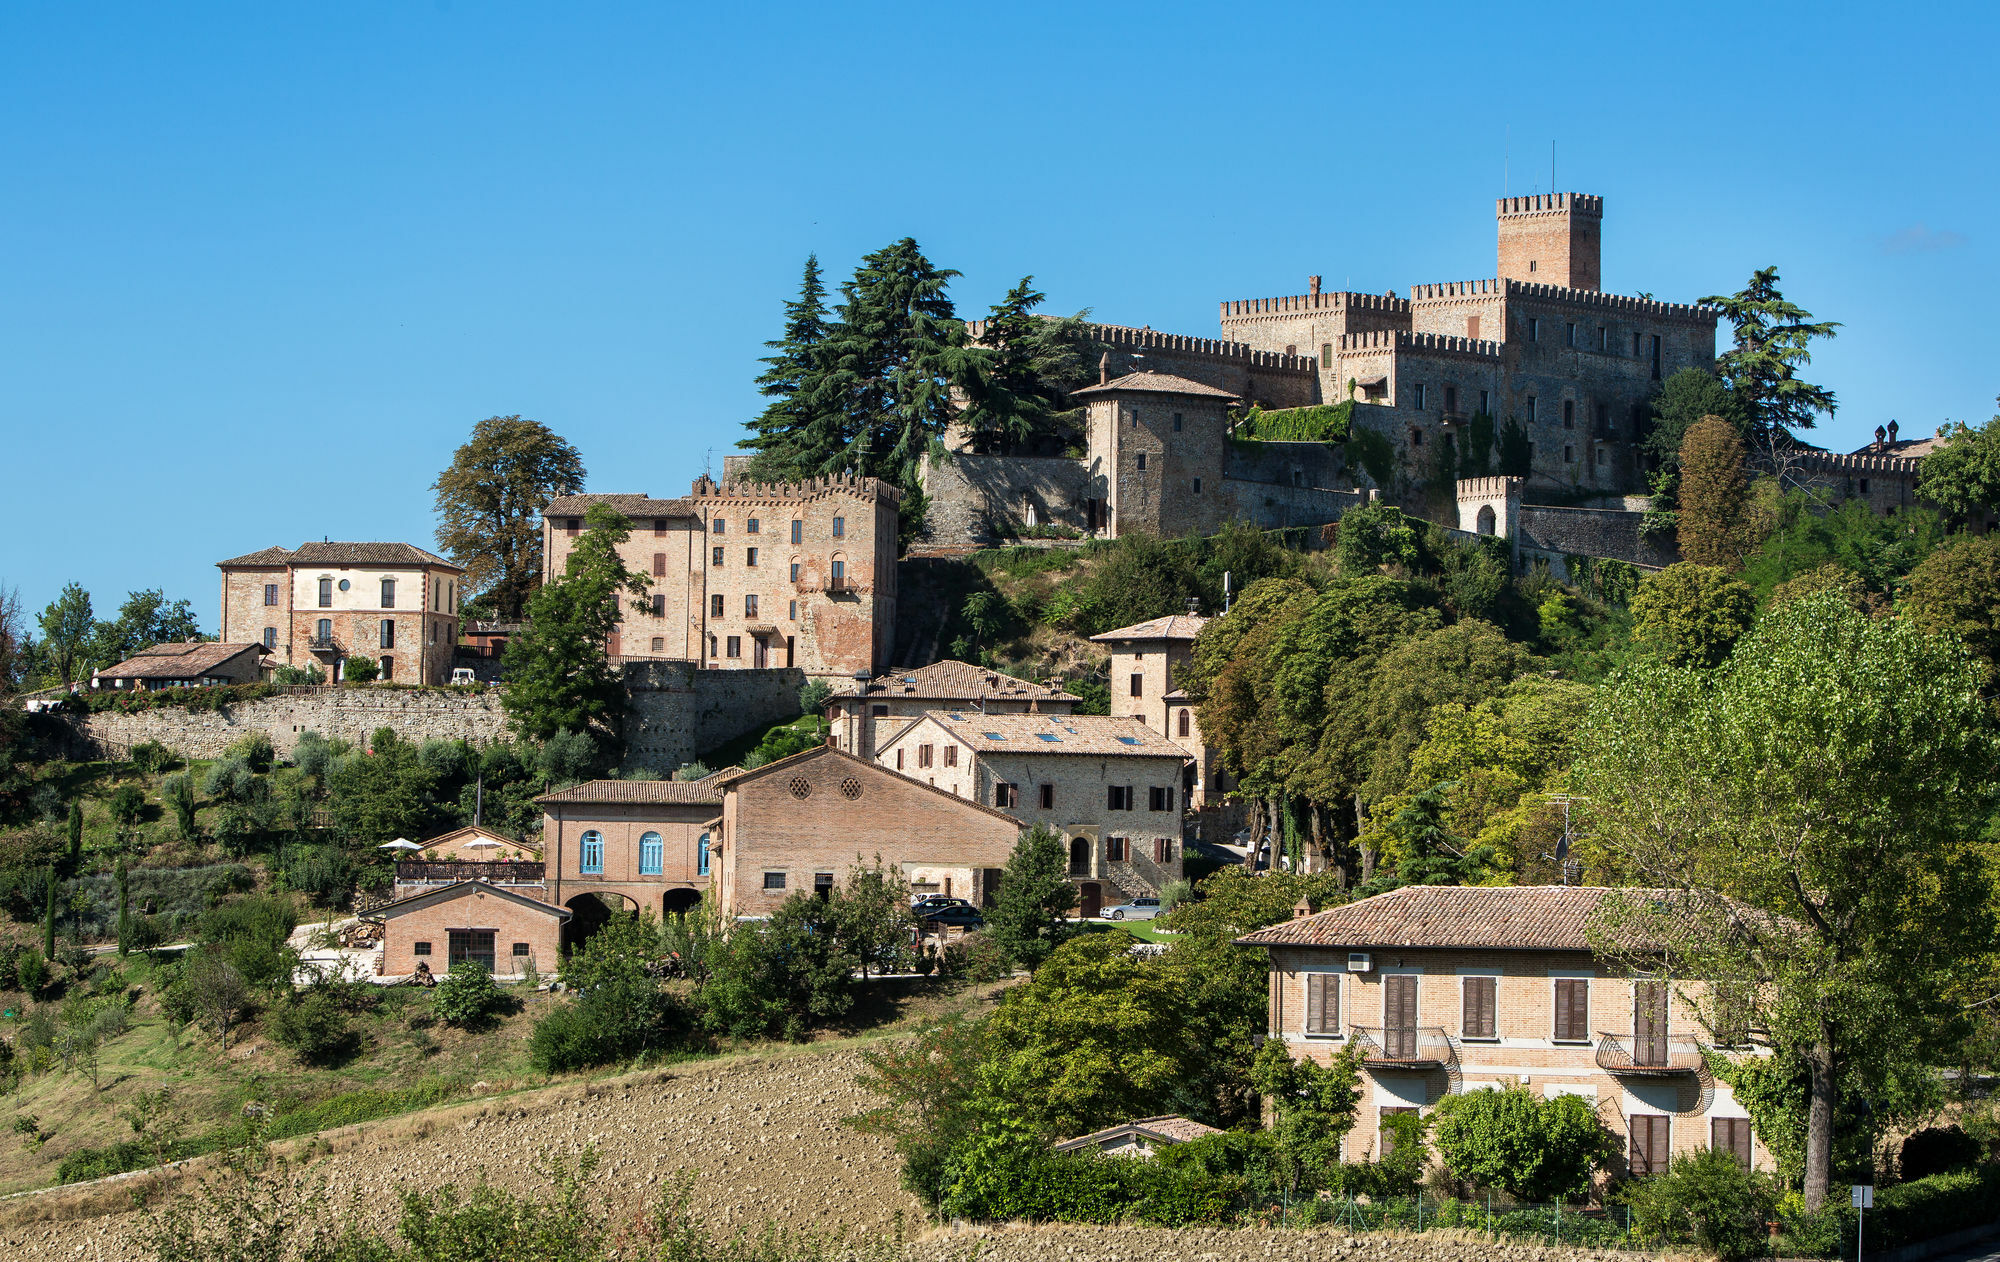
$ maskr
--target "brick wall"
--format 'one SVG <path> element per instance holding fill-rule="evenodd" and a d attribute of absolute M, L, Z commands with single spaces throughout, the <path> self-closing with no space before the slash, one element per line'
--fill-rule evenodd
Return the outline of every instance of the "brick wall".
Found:
<path fill-rule="evenodd" d="M 688 893 L 701 894 L 710 886 L 710 875 L 702 871 L 702 838 L 708 834 L 707 823 L 721 814 L 721 805 L 552 803 L 546 807 L 541 838 L 547 863 L 549 900 L 564 905 L 585 893 L 609 895 L 614 904 L 621 898 L 659 918 L 668 910 L 684 910 Z M 661 836 L 662 870 L 658 875 L 641 873 L 641 841 L 649 832 Z M 602 872 L 584 873 L 581 863 L 584 833 L 595 830 L 602 839 Z"/>
<path fill-rule="evenodd" d="M 560 967 L 560 917 L 479 889 L 461 896 L 384 918 L 382 953 L 384 976 L 406 976 L 414 972 L 419 959 L 427 961 L 433 974 L 442 977 L 448 970 L 448 936 L 451 929 L 481 929 L 495 932 L 495 975 L 519 977 L 527 960 L 546 978 Z M 514 954 L 515 943 L 527 944 L 526 956 Z M 419 943 L 429 945 L 428 954 L 418 954 Z"/>

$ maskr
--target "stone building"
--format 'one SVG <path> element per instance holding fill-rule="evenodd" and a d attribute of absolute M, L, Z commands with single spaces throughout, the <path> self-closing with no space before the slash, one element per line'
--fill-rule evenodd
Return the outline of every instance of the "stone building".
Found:
<path fill-rule="evenodd" d="M 1157 535 L 1212 534 L 1235 515 L 1234 506 L 1223 493 L 1222 477 L 1228 430 L 1227 408 L 1238 401 L 1237 396 L 1186 378 L 1158 372 L 1138 372 L 1101 382 L 1073 393 L 1087 406 L 1088 472 L 1091 496 L 1086 506 L 1087 529 L 1115 534 L 1136 531 Z"/>
<path fill-rule="evenodd" d="M 1172 615 L 1093 636 L 1091 641 L 1109 646 L 1110 712 L 1115 718 L 1133 718 L 1166 736 L 1193 758 L 1193 775 L 1186 794 L 1186 808 L 1195 812 L 1203 808 L 1209 796 L 1226 791 L 1216 751 L 1206 745 L 1200 730 L 1198 708 L 1175 678 L 1190 658 L 1194 643 L 1208 619 L 1197 615 Z"/>
<path fill-rule="evenodd" d="M 782 485 L 697 478 L 688 497 L 663 501 L 644 495 L 585 494 L 560 497 L 544 509 L 544 581 L 562 574 L 591 504 L 604 503 L 633 521 L 631 533 L 620 551 L 626 566 L 651 578 L 648 610 L 625 607 L 609 651 L 617 658 L 699 661 L 709 669 L 797 668 L 816 676 L 872 675 L 886 668 L 893 647 L 899 490 L 877 479 L 843 476 Z"/>
<path fill-rule="evenodd" d="M 1183 872 L 1182 818 L 1189 776 L 1187 750 L 1135 719 L 1072 715 L 1004 714 L 934 710 L 884 738 L 875 762 L 935 789 L 1003 811 L 1027 826 L 1046 824 L 1062 834 L 1069 849 L 1069 875 L 1078 886 L 1082 915 L 1095 915 L 1108 898 L 1156 894 Z"/>
<path fill-rule="evenodd" d="M 1747 1110 L 1712 1072 L 1704 1052 L 1718 1050 L 1679 998 L 1699 995 L 1699 984 L 1667 983 L 1631 974 L 1592 951 L 1587 930 L 1611 890 L 1573 887 L 1439 887 L 1415 885 L 1272 926 L 1237 940 L 1267 950 L 1270 962 L 1269 1037 L 1281 1040 L 1293 1057 L 1326 1064 L 1348 1047 L 1359 1046 L 1362 1081 L 1356 1125 L 1343 1142 L 1345 1160 L 1378 1159 L 1389 1151 L 1381 1119 L 1397 1112 L 1429 1113 L 1444 1095 L 1519 1083 L 1542 1098 L 1579 1095 L 1624 1143 L 1626 1173 L 1658 1173 L 1671 1157 L 1711 1145 L 1733 1151 L 1745 1165 L 1768 1170 L 1772 1159 L 1749 1125 Z"/>
<path fill-rule="evenodd" d="M 216 563 L 221 573 L 221 641 L 261 643 L 277 663 L 302 668 L 317 664 L 332 681 L 343 677 L 342 661 L 350 657 L 374 658 L 385 681 L 438 685 L 449 682 L 459 632 L 462 567 L 408 543 L 321 541 L 290 550 L 277 546 Z"/>
<path fill-rule="evenodd" d="M 192 641 L 163 643 L 137 653 L 130 659 L 93 672 L 91 688 L 111 690 L 155 690 L 167 688 L 211 686 L 257 682 L 268 673 L 262 666 L 268 651 L 262 643 L 242 644 Z"/>
<path fill-rule="evenodd" d="M 920 668 L 878 676 L 853 693 L 831 696 L 825 709 L 831 726 L 830 746 L 866 758 L 873 757 L 881 731 L 897 731 L 927 711 L 940 709 L 971 710 L 994 714 L 1036 713 L 1066 715 L 1073 713 L 1080 699 L 1057 686 L 1024 680 L 987 668 L 948 658 Z"/>

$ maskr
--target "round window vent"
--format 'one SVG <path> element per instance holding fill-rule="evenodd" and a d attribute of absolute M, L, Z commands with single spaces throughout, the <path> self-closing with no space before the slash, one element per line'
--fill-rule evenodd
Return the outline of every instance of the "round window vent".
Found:
<path fill-rule="evenodd" d="M 338 587 L 342 592 L 349 590 L 350 586 L 349 580 L 345 579 L 338 580 Z"/>
<path fill-rule="evenodd" d="M 847 777 L 840 783 L 840 794 L 849 800 L 854 800 L 860 798 L 862 791 L 862 787 L 858 780 L 852 777 Z"/>
<path fill-rule="evenodd" d="M 789 783 L 789 790 L 796 799 L 806 799 L 811 795 L 812 789 L 811 783 L 804 776 L 794 776 Z"/>

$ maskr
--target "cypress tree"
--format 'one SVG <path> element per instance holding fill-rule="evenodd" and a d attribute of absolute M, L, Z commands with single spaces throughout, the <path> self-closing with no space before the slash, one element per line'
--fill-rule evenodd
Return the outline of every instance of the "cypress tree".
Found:
<path fill-rule="evenodd" d="M 117 927 L 118 953 L 123 956 L 129 953 L 130 931 L 129 890 L 127 863 L 122 855 L 116 862 L 115 869 L 118 902 Z"/>
<path fill-rule="evenodd" d="M 826 292 L 816 255 L 808 255 L 798 298 L 787 303 L 783 337 L 765 344 L 776 353 L 761 360 L 769 367 L 755 379 L 761 393 L 772 400 L 748 426 L 752 433 L 737 445 L 757 452 L 753 467 L 758 477 L 773 480 L 795 480 L 822 472 L 830 462 L 836 462 L 844 442 L 815 408 L 824 370 L 824 349 L 830 330 L 825 304 Z"/>
<path fill-rule="evenodd" d="M 1739 570 L 1750 547 L 1752 534 L 1744 445 L 1734 424 L 1712 415 L 1689 427 L 1680 450 L 1680 505 L 1677 529 L 1683 560 L 1695 564 Z"/>
<path fill-rule="evenodd" d="M 43 932 L 43 954 L 46 959 L 53 960 L 55 941 L 55 923 L 57 899 L 57 871 L 55 862 L 51 860 L 47 866 L 47 886 Z"/>

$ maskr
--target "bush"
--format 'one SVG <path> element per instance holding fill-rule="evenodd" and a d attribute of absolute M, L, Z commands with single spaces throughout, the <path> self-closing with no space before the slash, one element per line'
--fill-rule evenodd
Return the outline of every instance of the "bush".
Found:
<path fill-rule="evenodd" d="M 513 1006 L 513 1001 L 498 987 L 489 971 L 476 961 L 465 960 L 453 965 L 434 990 L 433 1011 L 437 1018 L 450 1025 L 466 1028 L 482 1025 Z"/>
<path fill-rule="evenodd" d="M 1004 947 L 988 933 L 971 931 L 947 948 L 947 954 L 956 951 L 958 968 L 968 980 L 975 982 L 993 982 L 1009 976 L 1012 971 L 1012 961 Z"/>
<path fill-rule="evenodd" d="M 1580 1198 L 1588 1194 L 1594 1175 L 1617 1150 L 1614 1140 L 1581 1097 L 1567 1094 L 1541 1100 L 1519 1087 L 1505 1090 L 1480 1090 L 1444 1097 L 1434 1115 L 1433 1142 L 1453 1174 L 1478 1187 L 1501 1190 L 1528 1201 L 1541 1202 Z"/>
<path fill-rule="evenodd" d="M 158 774 L 181 761 L 180 754 L 164 744 L 156 741 L 146 741 L 133 745 L 130 751 L 130 758 L 137 769 L 146 774 Z"/>
<path fill-rule="evenodd" d="M 39 993 L 47 984 L 49 977 L 48 965 L 40 950 L 31 944 L 22 948 L 16 957 L 16 975 L 21 990 L 31 995 Z"/>
<path fill-rule="evenodd" d="M 1087 1153 L 1059 1153 L 1038 1147 L 975 1138 L 955 1153 L 947 1176 L 952 1182 L 945 1202 L 949 1215 L 978 1218 L 1110 1223 L 1131 1219 L 1172 1227 L 1221 1221 L 1241 1195 L 1241 1179 L 1212 1173 L 1193 1164 L 1175 1164 Z"/>
<path fill-rule="evenodd" d="M 225 750 L 225 759 L 239 759 L 248 765 L 254 772 L 263 773 L 270 770 L 275 760 L 275 751 L 269 736 L 261 731 L 253 731 L 241 737 Z"/>
<path fill-rule="evenodd" d="M 145 805 L 145 794 L 137 785 L 121 784 L 111 792 L 108 798 L 108 807 L 113 820 L 121 826 L 130 827 L 140 821 Z"/>
<path fill-rule="evenodd" d="M 1924 1179 L 1937 1174 L 1976 1166 L 1985 1155 L 1983 1145 L 1958 1125 L 1922 1129 L 1906 1138 L 1900 1148 L 1899 1173 L 1905 1182 Z"/>
<path fill-rule="evenodd" d="M 1673 1158 L 1665 1174 L 1628 1183 L 1622 1195 L 1632 1211 L 1634 1229 L 1648 1239 L 1670 1244 L 1691 1245 L 1730 1262 L 1764 1253 L 1767 1241 L 1765 1223 L 1776 1207 L 1775 1190 L 1768 1179 L 1743 1168 L 1731 1151 L 1720 1148 L 1705 1148 Z"/>
<path fill-rule="evenodd" d="M 379 663 L 373 658 L 364 656 L 353 656 L 341 659 L 340 665 L 341 677 L 345 682 L 358 683 L 372 682 L 377 679 L 380 673 Z"/>
<path fill-rule="evenodd" d="M 307 1064 L 328 1065 L 340 1063 L 359 1049 L 360 1041 L 339 998 L 331 988 L 315 986 L 271 1010 L 265 1019 L 265 1027 L 275 1041 L 295 1051 Z"/>

